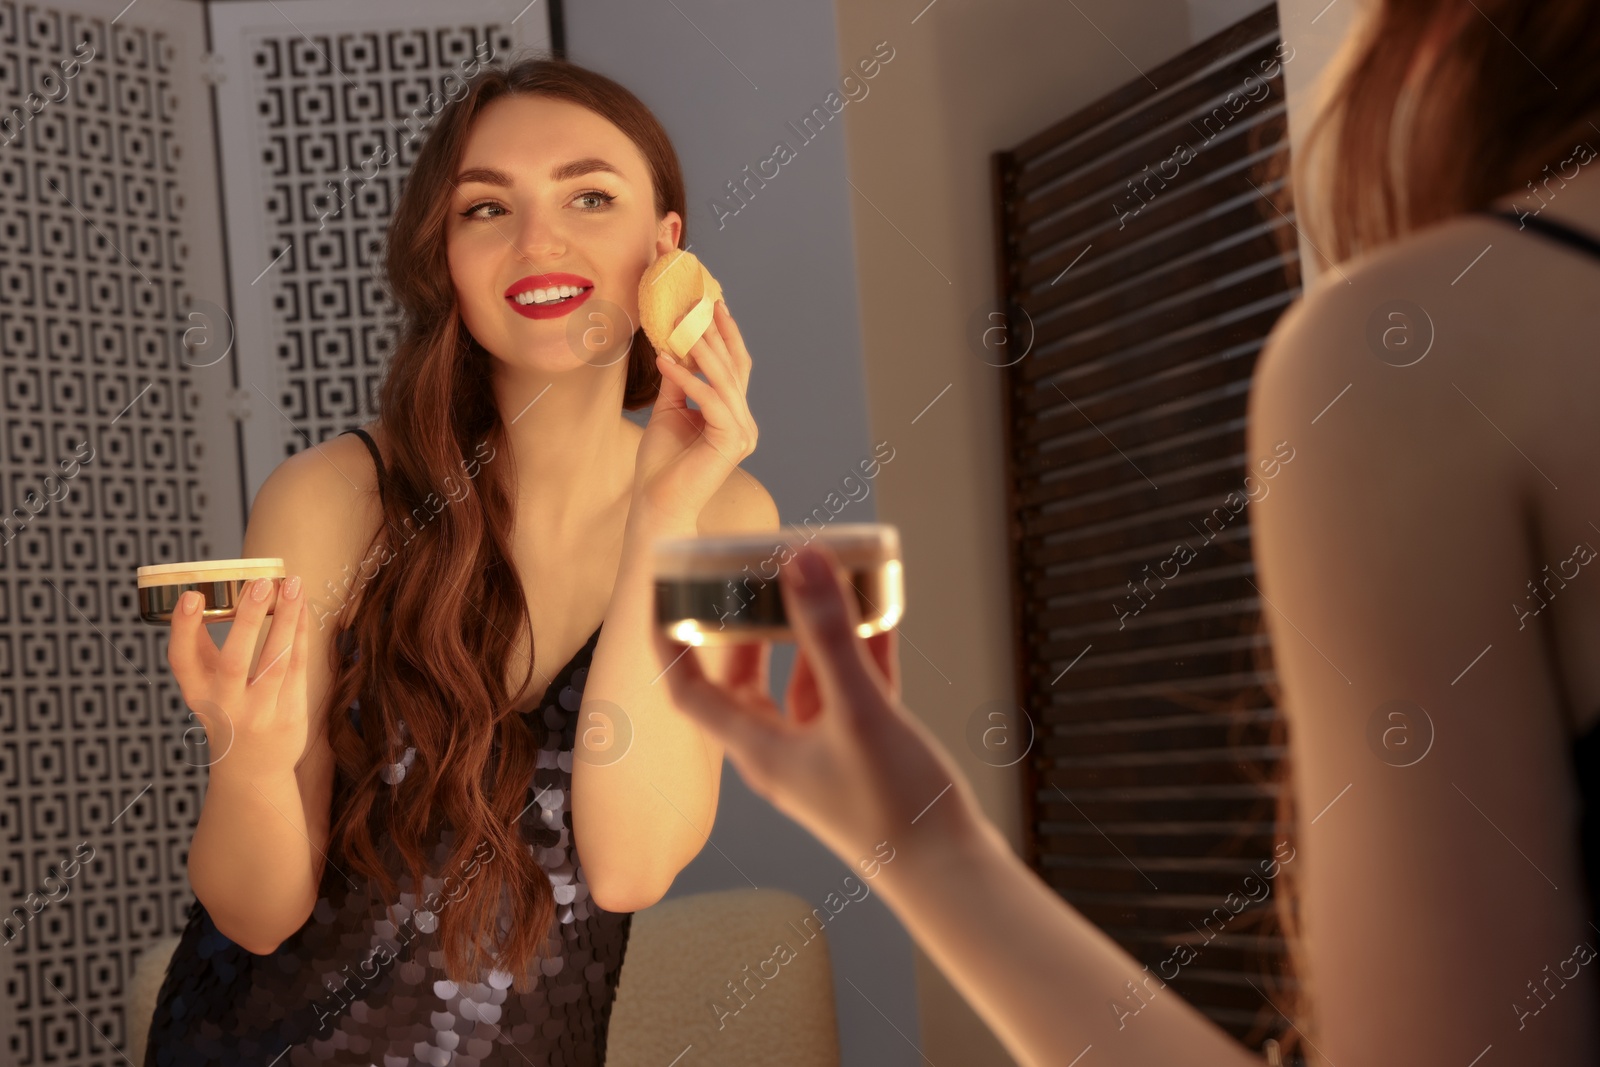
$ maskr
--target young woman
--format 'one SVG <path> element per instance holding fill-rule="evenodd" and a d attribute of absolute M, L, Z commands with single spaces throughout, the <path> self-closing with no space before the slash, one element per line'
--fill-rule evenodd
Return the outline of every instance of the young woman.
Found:
<path fill-rule="evenodd" d="M 706 381 L 656 354 L 634 322 L 644 269 L 684 243 L 685 188 L 670 140 L 647 108 L 617 83 L 569 63 L 537 58 L 479 74 L 441 114 L 408 176 L 388 232 L 388 289 L 404 313 L 403 332 L 382 386 L 379 423 L 297 454 L 273 471 L 253 503 L 243 555 L 285 557 L 289 573 L 267 630 L 265 596 L 248 597 L 220 651 L 193 613 L 174 616 L 168 660 L 211 745 L 210 783 L 187 863 L 196 901 L 159 998 L 146 1064 L 600 1065 L 632 911 L 653 904 L 707 841 L 717 803 L 722 747 L 674 708 L 652 632 L 651 543 L 656 537 L 773 528 L 778 518 L 769 494 L 735 465 L 754 450 L 758 434 L 745 400 L 752 359 L 724 302 L 692 354 Z M 643 430 L 622 414 L 655 402 Z"/>
<path fill-rule="evenodd" d="M 1309 1063 L 1348 1066 L 1593 1065 L 1600 1057 L 1600 580 L 1590 565 L 1600 544 L 1600 359 L 1596 358 L 1600 273 L 1600 5 L 1589 0 L 1372 0 L 1335 70 L 1323 151 L 1298 160 L 1300 226 L 1330 264 L 1274 330 L 1257 370 L 1249 419 L 1250 458 L 1292 441 L 1296 464 L 1252 510 L 1254 552 L 1289 728 L 1291 809 L 1279 832 L 1299 846 L 1277 882 L 1302 980 L 1299 1002 L 1267 988 Z M 861 643 L 836 576 L 808 551 L 782 569 L 802 648 L 782 718 L 756 681 L 756 650 L 733 684 L 698 678 L 695 651 L 667 676 L 682 704 L 719 737 L 746 780 L 852 864 L 886 840 L 897 855 L 875 878 L 887 903 L 1022 1064 L 1244 1065 L 1261 1063 L 1035 877 L 982 814 L 954 762 L 898 703 L 893 633 Z"/>

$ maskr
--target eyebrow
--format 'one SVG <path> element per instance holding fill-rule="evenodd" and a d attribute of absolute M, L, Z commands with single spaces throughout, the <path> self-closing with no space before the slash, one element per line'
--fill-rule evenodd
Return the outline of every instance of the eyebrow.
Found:
<path fill-rule="evenodd" d="M 607 172 L 627 180 L 618 168 L 606 161 L 597 157 L 586 157 L 557 165 L 551 172 L 551 181 L 560 182 L 597 172 Z M 485 167 L 475 167 L 462 172 L 456 179 L 457 185 L 473 182 L 509 188 L 515 183 L 505 172 Z"/>

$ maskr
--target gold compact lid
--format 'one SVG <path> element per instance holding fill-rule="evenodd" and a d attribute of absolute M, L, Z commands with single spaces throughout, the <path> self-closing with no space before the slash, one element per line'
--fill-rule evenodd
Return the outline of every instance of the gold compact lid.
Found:
<path fill-rule="evenodd" d="M 270 578 L 286 577 L 285 560 L 268 557 L 196 561 L 142 566 L 137 569 L 137 584 L 139 588 L 158 586 Z"/>
<path fill-rule="evenodd" d="M 655 576 L 659 579 L 708 577 L 722 578 L 740 574 L 747 567 L 770 578 L 773 569 L 808 544 L 822 543 L 834 552 L 843 567 L 855 569 L 880 566 L 887 561 L 900 559 L 899 531 L 894 525 L 875 523 L 843 523 L 819 528 L 791 525 L 759 533 L 663 539 L 654 542 Z"/>

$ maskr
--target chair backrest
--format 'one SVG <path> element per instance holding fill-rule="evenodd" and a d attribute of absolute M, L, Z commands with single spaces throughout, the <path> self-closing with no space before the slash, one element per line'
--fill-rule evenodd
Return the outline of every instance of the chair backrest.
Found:
<path fill-rule="evenodd" d="M 668 900 L 634 915 L 608 1036 L 607 1067 L 663 1067 L 678 1060 L 699 1067 L 744 1067 L 755 1062 L 767 1067 L 838 1067 L 840 1059 L 831 964 L 823 927 L 830 915 L 813 916 L 812 906 L 797 896 L 777 890 L 745 889 L 696 894 Z"/>
<path fill-rule="evenodd" d="M 635 913 L 608 1035 L 607 1067 L 659 1067 L 674 1062 L 691 1044 L 695 1051 L 683 1061 L 699 1067 L 760 1063 L 767 1067 L 839 1067 L 839 1047 L 830 956 L 822 924 L 802 898 L 778 890 L 730 890 L 679 897 Z M 151 941 L 135 963 L 126 1001 L 129 1059 L 141 1065 L 157 998 L 178 936 Z"/>

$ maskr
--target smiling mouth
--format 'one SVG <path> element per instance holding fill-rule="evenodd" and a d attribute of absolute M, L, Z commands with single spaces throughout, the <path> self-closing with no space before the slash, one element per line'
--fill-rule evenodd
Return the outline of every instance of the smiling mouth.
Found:
<path fill-rule="evenodd" d="M 512 303 L 524 307 L 555 307 L 584 294 L 590 291 L 593 287 L 563 285 L 542 289 L 530 289 L 508 298 Z"/>

